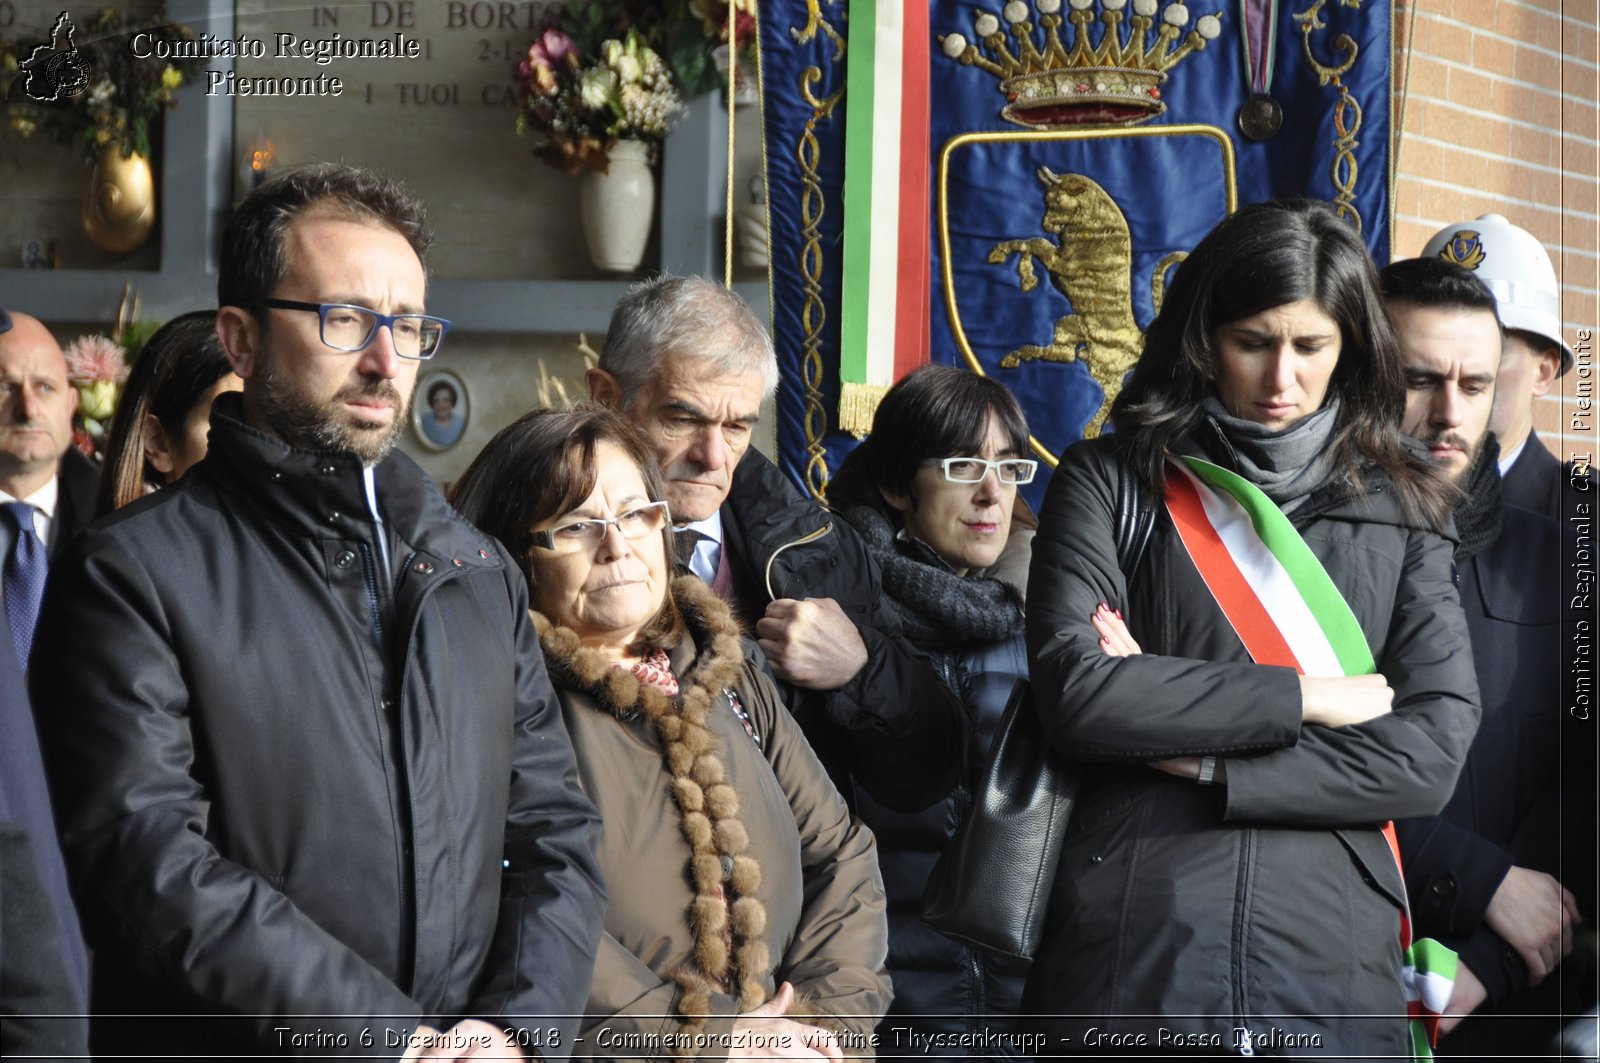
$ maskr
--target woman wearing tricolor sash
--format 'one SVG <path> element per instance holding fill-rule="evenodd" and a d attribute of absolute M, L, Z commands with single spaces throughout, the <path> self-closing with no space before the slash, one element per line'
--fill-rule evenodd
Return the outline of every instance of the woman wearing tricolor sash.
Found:
<path fill-rule="evenodd" d="M 1045 937 L 1024 994 L 1023 1013 L 1048 1014 L 1066 1052 L 1212 1052 L 1329 1057 L 1413 1054 L 1411 1013 L 1437 991 L 1413 959 L 1402 876 L 1383 826 L 1392 819 L 1435 814 L 1450 796 L 1480 713 L 1467 633 L 1453 581 L 1447 490 L 1398 431 L 1405 393 L 1400 355 L 1381 302 L 1374 266 L 1355 231 L 1323 205 L 1300 201 L 1251 205 L 1221 223 L 1179 268 L 1137 365 L 1112 408 L 1113 434 L 1069 448 L 1048 488 L 1033 549 L 1026 631 L 1039 709 L 1052 744 L 1080 764 L 1083 779 L 1054 886 Z"/>

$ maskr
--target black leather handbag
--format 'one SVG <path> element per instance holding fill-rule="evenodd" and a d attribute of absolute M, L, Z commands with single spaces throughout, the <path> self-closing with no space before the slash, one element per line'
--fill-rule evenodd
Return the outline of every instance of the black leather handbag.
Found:
<path fill-rule="evenodd" d="M 922 895 L 922 919 L 946 935 L 987 951 L 1031 959 L 1039 945 L 1066 826 L 1078 792 L 1078 768 L 1051 745 L 1043 729 L 1028 680 L 1017 680 L 1000 723 L 972 805 L 935 865 Z M 1115 533 L 1119 565 L 1129 580 L 1138 566 L 1155 521 L 1142 486 L 1125 472 L 1119 481 Z"/>
<path fill-rule="evenodd" d="M 992 744 L 991 756 L 973 804 L 932 871 L 922 898 L 922 918 L 941 932 L 978 948 L 1031 959 L 1041 939 L 1045 912 L 1061 850 L 1061 842 L 1077 791 L 1076 769 L 1047 742 L 1028 680 L 1017 680 Z"/>

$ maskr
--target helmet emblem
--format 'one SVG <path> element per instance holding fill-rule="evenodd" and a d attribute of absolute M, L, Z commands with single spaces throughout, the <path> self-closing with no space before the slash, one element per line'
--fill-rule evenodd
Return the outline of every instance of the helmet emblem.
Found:
<path fill-rule="evenodd" d="M 1479 232 L 1470 230 L 1460 230 L 1440 249 L 1439 256 L 1445 260 L 1474 271 L 1484 260 L 1486 253 L 1482 245 Z"/>

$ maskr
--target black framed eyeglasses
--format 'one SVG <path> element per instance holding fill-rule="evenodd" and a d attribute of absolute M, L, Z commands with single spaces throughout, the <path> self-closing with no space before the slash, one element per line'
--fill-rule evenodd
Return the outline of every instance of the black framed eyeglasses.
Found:
<path fill-rule="evenodd" d="M 426 360 L 437 354 L 451 323 L 448 319 L 422 314 L 385 315 L 371 309 L 350 304 L 308 302 L 275 298 L 264 298 L 259 301 L 262 306 L 279 309 L 315 312 L 319 314 L 321 339 L 324 344 L 336 350 L 351 352 L 363 350 L 372 340 L 380 326 L 389 327 L 397 354 L 406 359 Z"/>
<path fill-rule="evenodd" d="M 637 540 L 660 531 L 670 516 L 668 501 L 661 500 L 633 508 L 613 518 L 595 518 L 570 522 L 551 529 L 531 532 L 531 541 L 535 545 L 560 554 L 596 550 L 611 526 L 615 525 L 626 540 Z"/>
<path fill-rule="evenodd" d="M 991 468 L 995 470 L 1000 483 L 1011 485 L 1024 485 L 1032 482 L 1036 473 L 1038 462 L 1031 459 L 1001 459 L 992 461 L 973 457 L 952 457 L 940 459 L 929 459 L 921 464 L 941 467 L 946 480 L 954 483 L 973 484 L 981 482 Z"/>

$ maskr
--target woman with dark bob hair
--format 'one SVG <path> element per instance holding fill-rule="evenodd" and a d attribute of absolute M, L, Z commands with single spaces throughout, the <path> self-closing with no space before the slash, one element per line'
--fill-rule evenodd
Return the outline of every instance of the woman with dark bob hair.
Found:
<path fill-rule="evenodd" d="M 178 479 L 207 452 L 210 407 L 217 394 L 242 388 L 242 382 L 233 372 L 216 334 L 216 311 L 189 312 L 170 320 L 149 337 L 129 372 L 109 434 L 97 499 L 97 515 L 103 515 Z"/>
<path fill-rule="evenodd" d="M 1409 1055 L 1401 873 L 1383 827 L 1387 820 L 1435 814 L 1449 797 L 1478 721 L 1478 694 L 1446 538 L 1447 490 L 1402 438 L 1403 368 L 1368 253 L 1352 228 L 1320 203 L 1297 201 L 1253 204 L 1218 224 L 1180 267 L 1131 377 L 1111 409 L 1114 434 L 1070 447 L 1047 488 L 1030 572 L 1027 638 L 1039 711 L 1052 745 L 1080 763 L 1081 789 L 1067 829 L 1044 934 L 1024 995 L 1025 1012 L 1054 1014 L 1053 1032 L 1096 1039 L 1088 1048 L 1142 1043 L 1174 1051 L 1397 1057 Z"/>
<path fill-rule="evenodd" d="M 889 968 L 896 994 L 886 1025 L 946 1036 L 939 1057 L 1006 1055 L 982 1035 L 1009 1025 L 1019 1009 L 1026 962 L 984 955 L 939 933 L 919 918 L 920 898 L 934 863 L 972 803 L 975 782 L 1015 682 L 1028 674 L 1022 612 L 1034 519 L 1017 489 L 1032 480 L 1038 463 L 1030 458 L 1026 419 L 1014 395 L 994 380 L 942 364 L 919 367 L 888 390 L 877 409 L 869 438 L 851 453 L 829 486 L 829 502 L 859 533 L 882 570 L 884 594 L 912 642 L 965 705 L 972 724 L 963 777 L 951 796 L 918 814 L 896 813 L 857 793 L 858 811 L 877 836 L 889 901 Z"/>
<path fill-rule="evenodd" d="M 534 412 L 497 434 L 452 491 L 456 508 L 521 560 L 530 586 L 536 627 L 578 759 L 581 782 L 604 816 L 601 858 L 610 900 L 586 1012 L 585 1056 L 833 1059 L 863 1043 L 888 1004 L 884 900 L 871 834 L 850 813 L 745 642 L 726 605 L 693 575 L 672 579 L 672 528 L 650 445 L 628 423 L 602 408 L 587 405 L 569 412 Z"/>

